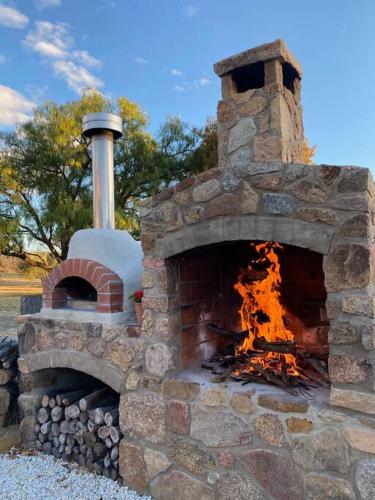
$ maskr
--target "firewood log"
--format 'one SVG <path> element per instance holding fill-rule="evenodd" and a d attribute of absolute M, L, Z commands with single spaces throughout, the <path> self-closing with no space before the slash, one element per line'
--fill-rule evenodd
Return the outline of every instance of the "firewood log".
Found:
<path fill-rule="evenodd" d="M 40 431 L 38 434 L 38 440 L 43 444 L 47 441 L 47 437 L 46 435 L 41 433 Z"/>
<path fill-rule="evenodd" d="M 86 453 L 86 459 L 93 461 L 94 461 L 94 459 L 93 448 L 89 447 L 88 446 Z"/>
<path fill-rule="evenodd" d="M 104 458 L 104 466 L 105 468 L 109 468 L 111 466 L 112 462 L 111 457 L 110 459 L 110 455 L 111 454 L 107 453 Z"/>
<path fill-rule="evenodd" d="M 68 430 L 68 426 L 69 422 L 65 420 L 62 420 L 60 423 L 60 432 L 64 434 L 67 434 Z"/>
<path fill-rule="evenodd" d="M 16 366 L 18 357 L 19 357 L 18 352 L 18 351 L 12 355 L 8 357 L 4 360 L 5 359 L 0 360 L 2 361 L 2 368 L 7 369 L 9 369 Z"/>
<path fill-rule="evenodd" d="M 61 419 L 63 415 L 63 408 L 60 406 L 55 406 L 51 411 L 51 420 L 54 422 L 59 422 Z"/>
<path fill-rule="evenodd" d="M 119 418 L 119 411 L 118 407 L 116 408 L 114 408 L 106 412 L 104 416 L 104 421 L 107 426 L 113 426 L 118 424 Z"/>
<path fill-rule="evenodd" d="M 76 391 L 71 391 L 63 393 L 59 395 L 60 397 L 61 402 L 61 406 L 65 406 L 66 407 L 72 404 L 77 403 L 81 398 L 85 396 L 88 392 L 87 390 L 74 390 Z"/>
<path fill-rule="evenodd" d="M 42 448 L 42 443 L 38 440 L 36 440 L 35 443 L 36 448 L 39 450 L 43 449 Z"/>
<path fill-rule="evenodd" d="M 17 374 L 17 372 L 15 369 L 11 368 L 9 369 L 0 369 L 0 385 L 5 385 L 15 378 Z"/>
<path fill-rule="evenodd" d="M 98 458 L 101 458 L 105 456 L 106 454 L 107 449 L 104 443 L 96 442 L 93 447 L 93 451 L 94 455 Z"/>
<path fill-rule="evenodd" d="M 60 432 L 60 426 L 58 422 L 53 422 L 51 425 L 51 430 L 54 437 L 57 436 L 59 436 Z"/>
<path fill-rule="evenodd" d="M 110 469 L 105 467 L 103 470 L 102 475 L 108 478 L 110 478 Z"/>
<path fill-rule="evenodd" d="M 113 462 L 116 461 L 119 456 L 119 448 L 116 444 L 111 450 L 110 455 L 111 459 Z"/>
<path fill-rule="evenodd" d="M 59 452 L 58 447 L 55 447 L 55 445 L 52 449 L 52 454 L 55 458 L 59 458 L 61 457 L 61 453 Z"/>
<path fill-rule="evenodd" d="M 86 459 L 86 466 L 89 471 L 92 471 L 93 470 L 93 466 L 94 464 L 93 460 L 89 459 Z"/>
<path fill-rule="evenodd" d="M 63 451 L 61 455 L 61 459 L 66 461 L 70 459 L 70 456 L 65 453 L 65 451 Z"/>
<path fill-rule="evenodd" d="M 51 431 L 48 433 L 48 441 L 52 442 L 53 441 L 53 437 L 54 437 Z"/>
<path fill-rule="evenodd" d="M 70 405 L 65 407 L 64 414 L 66 420 L 69 420 L 78 418 L 80 413 L 80 410 L 78 406 L 79 405 L 73 404 Z"/>
<path fill-rule="evenodd" d="M 113 465 L 117 470 L 119 465 L 119 460 L 117 459 L 113 461 Z"/>
<path fill-rule="evenodd" d="M 76 434 L 80 435 L 84 435 L 84 434 L 88 429 L 87 425 L 84 423 L 80 421 L 78 421 L 76 425 Z"/>
<path fill-rule="evenodd" d="M 111 394 L 107 388 L 103 388 L 89 394 L 81 398 L 79 402 L 79 408 L 83 411 L 89 410 L 97 405 L 98 402 L 104 402 L 103 407 L 108 401 L 114 400 L 114 396 Z"/>
<path fill-rule="evenodd" d="M 65 446 L 64 444 L 60 444 L 58 448 L 59 453 L 62 454 L 64 452 Z"/>
<path fill-rule="evenodd" d="M 47 442 L 43 443 L 42 447 L 42 451 L 46 453 L 50 454 L 52 449 L 52 443 L 48 441 L 45 441 Z"/>
<path fill-rule="evenodd" d="M 99 425 L 95 423 L 95 421 L 91 419 L 89 419 L 87 423 L 87 427 L 90 432 L 96 432 L 99 427 Z"/>
<path fill-rule="evenodd" d="M 99 475 L 102 475 L 103 469 L 103 464 L 98 461 L 97 460 L 94 464 L 93 469 L 94 467 L 94 472 Z"/>
<path fill-rule="evenodd" d="M 76 444 L 73 448 L 73 450 L 72 450 L 74 455 L 75 455 L 77 458 L 80 453 L 80 447 L 77 445 Z"/>
<path fill-rule="evenodd" d="M 34 427 L 34 431 L 37 435 L 40 431 L 40 425 L 38 422 Z"/>
<path fill-rule="evenodd" d="M 88 448 L 86 444 L 82 444 L 81 446 L 80 444 L 80 452 L 83 454 L 85 454 L 87 450 L 87 448 Z"/>
<path fill-rule="evenodd" d="M 68 423 L 68 434 L 75 434 L 76 432 L 76 425 L 78 421 L 78 419 L 73 419 L 75 420 L 69 420 Z"/>
<path fill-rule="evenodd" d="M 77 442 L 80 446 L 84 444 L 85 442 L 84 435 L 79 435 L 75 434 L 75 437 Z"/>
<path fill-rule="evenodd" d="M 105 443 L 106 447 L 110 449 L 111 448 L 112 448 L 114 443 L 113 442 L 110 437 L 108 437 L 105 439 Z"/>
<path fill-rule="evenodd" d="M 64 451 L 66 455 L 71 455 L 72 451 L 71 447 L 67 446 L 66 445 Z"/>
<path fill-rule="evenodd" d="M 85 440 L 85 444 L 89 446 L 93 446 L 97 441 L 97 436 L 95 433 L 87 432 L 86 432 L 84 436 Z"/>
<path fill-rule="evenodd" d="M 43 434 L 47 435 L 51 430 L 51 421 L 44 422 L 41 426 L 40 432 Z"/>
<path fill-rule="evenodd" d="M 75 438 L 71 435 L 68 435 L 66 441 L 67 446 L 71 448 L 71 449 L 75 446 L 76 442 Z"/>
<path fill-rule="evenodd" d="M 53 409 L 56 405 L 56 401 L 55 397 L 50 397 L 49 400 L 49 408 Z"/>
<path fill-rule="evenodd" d="M 59 436 L 58 436 L 60 444 L 64 444 L 66 443 L 67 435 L 68 434 L 62 433 L 61 432 Z"/>
<path fill-rule="evenodd" d="M 97 432 L 97 433 L 100 439 L 104 440 L 109 436 L 109 432 L 110 428 L 107 426 L 102 426 L 101 428 L 100 426 Z"/>
<path fill-rule="evenodd" d="M 111 405 L 113 406 L 105 406 L 96 408 L 94 412 L 94 421 L 99 425 L 103 425 L 104 423 L 104 418 L 105 414 L 115 408 L 115 406 Z"/>
<path fill-rule="evenodd" d="M 78 457 L 78 461 L 77 459 L 79 465 L 81 466 L 85 466 L 86 462 L 86 460 L 85 456 L 81 453 Z"/>
<path fill-rule="evenodd" d="M 58 448 L 60 444 L 59 439 L 59 437 L 57 436 L 53 438 L 53 443 L 54 447 Z"/>
<path fill-rule="evenodd" d="M 110 469 L 110 478 L 114 481 L 116 481 L 118 477 L 118 472 L 116 468 L 112 467 Z"/>
<path fill-rule="evenodd" d="M 87 411 L 81 411 L 79 416 L 79 420 L 84 423 L 87 423 L 89 418 L 88 413 Z"/>
<path fill-rule="evenodd" d="M 37 415 L 37 421 L 41 424 L 42 424 L 46 423 L 49 419 L 51 410 L 48 408 L 40 408 Z"/>
<path fill-rule="evenodd" d="M 113 443 L 116 444 L 120 441 L 120 430 L 118 426 L 110 426 L 109 429 L 109 435 Z"/>

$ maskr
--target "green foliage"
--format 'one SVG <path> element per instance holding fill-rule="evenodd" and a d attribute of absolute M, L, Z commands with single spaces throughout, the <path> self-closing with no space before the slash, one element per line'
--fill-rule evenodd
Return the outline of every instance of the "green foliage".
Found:
<path fill-rule="evenodd" d="M 66 258 L 71 237 L 75 230 L 92 226 L 92 192 L 91 163 L 87 139 L 81 137 L 82 117 L 87 113 L 105 111 L 118 113 L 122 118 L 124 135 L 115 145 L 115 174 L 116 228 L 129 230 L 136 237 L 139 233 L 138 211 L 141 200 L 194 173 L 216 166 L 217 156 L 217 138 L 215 122 L 210 122 L 202 129 L 189 126 L 178 118 L 168 117 L 155 138 L 147 131 L 147 116 L 138 105 L 121 96 L 115 103 L 96 92 L 86 92 L 79 100 L 60 105 L 49 101 L 36 109 L 31 120 L 13 131 L 0 134 L 0 253 L 20 258 L 28 268 L 35 267 L 47 270 L 55 263 Z"/>

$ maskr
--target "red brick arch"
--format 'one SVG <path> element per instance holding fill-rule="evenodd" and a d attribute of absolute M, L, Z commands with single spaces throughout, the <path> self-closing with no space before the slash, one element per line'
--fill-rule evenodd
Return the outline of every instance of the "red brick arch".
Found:
<path fill-rule="evenodd" d="M 111 270 L 105 266 L 93 260 L 79 259 L 69 259 L 60 263 L 49 275 L 43 283 L 43 307 L 50 309 L 62 308 L 67 304 L 67 294 L 65 288 L 58 288 L 59 283 L 64 279 L 70 277 L 78 277 L 84 279 L 94 287 L 97 292 L 97 304 L 96 311 L 106 313 L 123 312 L 123 284 L 121 278 Z"/>

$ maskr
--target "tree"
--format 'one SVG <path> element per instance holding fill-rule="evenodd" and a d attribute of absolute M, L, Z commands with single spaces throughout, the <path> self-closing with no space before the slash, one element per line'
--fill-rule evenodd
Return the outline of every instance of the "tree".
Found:
<path fill-rule="evenodd" d="M 171 184 L 206 168 L 216 165 L 214 137 L 215 125 L 210 123 L 203 129 L 193 128 L 177 118 L 168 117 L 155 138 L 147 131 L 147 117 L 138 105 L 121 96 L 115 104 L 97 92 L 89 91 L 78 100 L 59 105 L 50 101 L 37 108 L 29 122 L 19 126 L 15 131 L 0 133 L 0 253 L 19 258 L 28 266 L 37 267 L 47 271 L 57 262 L 66 258 L 71 237 L 77 229 L 92 227 L 92 193 L 91 162 L 87 140 L 81 136 L 82 118 L 85 113 L 104 111 L 119 113 L 123 121 L 124 136 L 115 145 L 115 172 L 116 226 L 137 235 L 139 230 L 138 209 L 142 198 L 152 195 Z"/>

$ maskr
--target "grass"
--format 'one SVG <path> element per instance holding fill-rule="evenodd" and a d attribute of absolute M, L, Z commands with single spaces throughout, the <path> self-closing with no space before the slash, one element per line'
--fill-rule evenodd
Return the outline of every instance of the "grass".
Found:
<path fill-rule="evenodd" d="M 16 335 L 17 331 L 17 326 L 16 317 L 20 312 L 20 297 L 24 295 L 41 294 L 41 285 L 40 280 L 29 280 L 25 278 L 20 274 L 15 272 L 8 273 L 0 272 L 0 335 Z"/>

